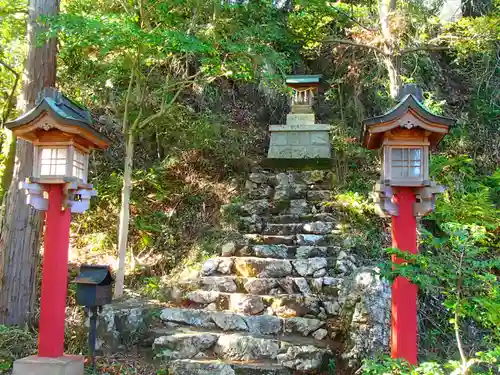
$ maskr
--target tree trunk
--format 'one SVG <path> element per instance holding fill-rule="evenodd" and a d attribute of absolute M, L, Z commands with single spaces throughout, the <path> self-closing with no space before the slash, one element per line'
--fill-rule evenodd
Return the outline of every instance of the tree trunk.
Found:
<path fill-rule="evenodd" d="M 118 243 L 119 264 L 116 275 L 114 294 L 115 298 L 121 297 L 123 293 L 125 270 L 125 265 L 127 250 L 127 243 L 129 227 L 129 216 L 130 196 L 132 188 L 133 155 L 134 151 L 134 136 L 133 132 L 129 130 L 126 139 L 126 151 L 124 171 L 122 193 L 122 199 L 119 222 Z"/>
<path fill-rule="evenodd" d="M 36 300 L 36 274 L 39 256 L 41 221 L 41 214 L 25 204 L 25 193 L 18 188 L 19 182 L 32 174 L 33 148 L 31 144 L 21 140 L 17 140 L 17 144 L 12 179 L 9 190 L 4 201 L 0 230 L 0 324 L 16 324 L 21 325 L 25 323 L 34 309 Z M 55 86 L 57 45 L 56 39 L 52 39 L 42 46 L 38 46 L 37 36 L 45 27 L 37 23 L 41 16 L 50 16 L 58 14 L 59 6 L 59 0 L 30 0 L 27 36 L 28 42 L 28 53 L 25 65 L 23 93 L 18 107 L 24 112 L 34 107 L 37 96 L 43 87 Z"/>
<path fill-rule="evenodd" d="M 384 61 L 389 77 L 389 88 L 390 96 L 394 99 L 396 99 L 402 86 L 401 77 L 401 57 L 395 47 L 395 42 L 390 27 L 390 19 L 391 15 L 396 9 L 396 0 L 380 0 L 379 5 L 379 17 L 382 35 L 384 39 L 384 44 L 383 48 L 384 54 Z"/>
<path fill-rule="evenodd" d="M 401 56 L 397 55 L 393 55 L 391 56 L 386 56 L 384 59 L 384 63 L 386 67 L 389 77 L 389 89 L 390 95 L 393 99 L 397 99 L 400 91 L 402 87 L 401 72 Z"/>

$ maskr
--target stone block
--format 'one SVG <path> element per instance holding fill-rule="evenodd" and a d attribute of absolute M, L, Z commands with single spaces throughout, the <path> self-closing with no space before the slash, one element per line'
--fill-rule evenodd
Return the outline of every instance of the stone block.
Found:
<path fill-rule="evenodd" d="M 65 355 L 60 357 L 54 358 L 31 356 L 14 361 L 13 371 L 13 375 L 84 375 L 84 356 L 79 356 Z"/>
<path fill-rule="evenodd" d="M 290 113 L 292 114 L 287 114 L 286 124 L 289 125 L 314 124 L 315 122 L 315 114 L 313 113 L 295 113 L 297 114 Z"/>

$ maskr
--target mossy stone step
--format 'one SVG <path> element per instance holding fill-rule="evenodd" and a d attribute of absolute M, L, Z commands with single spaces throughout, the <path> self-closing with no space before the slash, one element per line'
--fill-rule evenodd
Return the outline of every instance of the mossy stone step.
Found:
<path fill-rule="evenodd" d="M 229 293 L 197 290 L 186 294 L 185 299 L 194 308 L 215 310 L 220 311 L 226 310 L 242 314 L 251 315 L 257 315 L 270 314 L 282 317 L 309 317 L 314 318 L 319 317 L 324 319 L 330 316 L 338 317 L 340 306 L 337 297 L 317 294 L 292 294 L 270 295 L 257 295 L 238 293 Z"/>
<path fill-rule="evenodd" d="M 169 365 L 169 374 L 174 375 L 292 375 L 297 374 L 294 370 L 286 368 L 272 361 L 254 361 L 250 362 L 234 361 L 222 361 L 216 358 L 209 358 L 205 359 L 194 359 L 176 360 Z"/>
<path fill-rule="evenodd" d="M 321 320 L 313 318 L 292 316 L 288 317 L 282 317 L 271 315 L 249 315 L 226 310 L 216 311 L 212 311 L 200 309 L 178 308 L 166 308 L 161 311 L 160 319 L 167 329 L 183 327 L 188 327 L 192 330 L 208 330 L 212 332 L 246 332 L 259 337 L 268 337 L 265 335 L 272 335 L 269 337 L 282 337 L 285 341 L 287 336 L 291 337 L 295 343 L 306 344 L 311 344 L 323 346 L 320 342 L 329 343 L 329 338 L 334 337 L 341 328 L 337 323 L 339 316 Z M 307 337 L 309 340 L 302 340 Z"/>
<path fill-rule="evenodd" d="M 235 247 L 234 250 L 229 253 L 222 251 L 222 256 L 237 256 L 246 257 L 244 256 L 267 258 L 292 259 L 303 259 L 315 257 L 332 257 L 338 255 L 342 249 L 338 246 L 302 246 L 278 244 L 264 244 L 262 245 L 251 245 L 239 247 Z"/>
<path fill-rule="evenodd" d="M 198 289 L 205 291 L 210 291 L 236 293 L 234 292 L 260 295 L 287 294 L 308 294 L 312 293 L 336 296 L 342 286 L 343 282 L 343 278 L 327 277 L 321 277 L 317 278 L 309 277 L 262 278 L 234 276 L 206 276 L 201 278 L 194 283 L 190 283 L 189 287 L 191 291 Z"/>
<path fill-rule="evenodd" d="M 243 237 L 250 245 L 263 244 L 282 244 L 287 245 L 310 246 L 324 246 L 328 245 L 329 240 L 329 236 L 325 235 L 321 235 L 304 233 L 299 233 L 292 235 L 273 235 L 251 234 L 244 234 Z"/>
<path fill-rule="evenodd" d="M 341 257 L 316 257 L 293 259 L 269 258 L 241 256 L 235 257 L 222 257 L 212 258 L 203 263 L 202 272 L 204 276 L 231 275 L 245 277 L 272 278 L 282 278 L 290 276 L 303 277 L 313 277 L 317 278 L 335 274 L 337 258 Z"/>

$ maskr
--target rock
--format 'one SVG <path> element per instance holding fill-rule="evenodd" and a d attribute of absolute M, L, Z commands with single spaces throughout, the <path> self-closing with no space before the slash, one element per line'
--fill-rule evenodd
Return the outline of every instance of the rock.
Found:
<path fill-rule="evenodd" d="M 203 264 L 202 269 L 203 274 L 208 276 L 214 274 L 217 270 L 220 260 L 219 258 L 213 258 L 209 259 Z"/>
<path fill-rule="evenodd" d="M 281 245 L 257 245 L 253 246 L 253 251 L 254 249 L 255 256 L 259 257 L 270 258 L 279 258 L 283 259 L 287 258 L 288 254 L 288 249 L 286 245 L 279 244 Z"/>
<path fill-rule="evenodd" d="M 217 271 L 223 274 L 229 274 L 232 272 L 233 260 L 232 258 L 220 258 L 220 261 L 217 268 Z"/>
<path fill-rule="evenodd" d="M 166 348 L 171 350 L 177 352 L 177 358 L 192 358 L 198 353 L 209 349 L 214 345 L 218 338 L 218 335 L 206 333 L 184 333 L 180 332 L 167 336 L 163 336 L 159 337 L 154 340 L 153 348 L 157 351 L 157 348 Z"/>
<path fill-rule="evenodd" d="M 244 283 L 244 287 L 247 292 L 251 294 L 262 295 L 268 294 L 270 290 L 276 287 L 278 283 L 277 283 L 276 279 L 271 279 L 249 278 Z"/>
<path fill-rule="evenodd" d="M 170 365 L 169 371 L 169 375 L 208 375 L 206 374 L 215 375 L 235 375 L 235 371 L 234 371 L 229 364 L 218 362 L 212 362 L 208 363 L 196 361 L 191 361 L 179 360 L 177 361 L 173 361 Z"/>
<path fill-rule="evenodd" d="M 339 278 L 329 277 L 324 277 L 323 280 L 323 284 L 326 286 L 334 286 L 339 287 L 342 285 L 343 279 Z"/>
<path fill-rule="evenodd" d="M 322 245 L 326 244 L 326 238 L 324 235 L 306 234 L 298 234 L 297 237 L 297 241 L 298 245 L 302 246 L 307 245 Z"/>
<path fill-rule="evenodd" d="M 167 322 L 181 323 L 193 326 L 208 328 L 214 328 L 215 326 L 211 319 L 210 313 L 202 310 L 188 309 L 165 308 L 161 310 L 160 319 Z"/>
<path fill-rule="evenodd" d="M 254 183 L 259 184 L 267 183 L 268 179 L 268 175 L 263 173 L 250 173 L 249 178 L 250 181 Z"/>
<path fill-rule="evenodd" d="M 274 312 L 276 316 L 283 318 L 289 318 L 296 317 L 297 315 L 297 311 L 285 305 L 280 305 L 282 306 L 273 306 Z"/>
<path fill-rule="evenodd" d="M 323 278 L 319 277 L 320 278 L 314 278 L 311 283 L 311 288 L 312 292 L 317 294 L 321 293 L 323 284 Z"/>
<path fill-rule="evenodd" d="M 311 292 L 311 291 L 307 282 L 305 278 L 295 278 L 294 281 L 297 287 L 302 294 L 310 294 Z"/>
<path fill-rule="evenodd" d="M 261 297 L 257 296 L 249 295 L 239 295 L 235 294 L 230 297 L 229 306 L 230 310 L 241 313 L 253 315 L 258 314 L 264 310 L 265 306 Z"/>
<path fill-rule="evenodd" d="M 216 312 L 211 314 L 212 319 L 218 327 L 225 331 L 247 331 L 248 329 L 247 325 L 244 318 L 236 314 L 229 313 L 225 312 Z"/>
<path fill-rule="evenodd" d="M 288 294 L 294 294 L 295 292 L 295 286 L 294 288 L 295 283 L 294 283 L 293 279 L 286 278 L 284 279 L 279 279 L 278 282 L 281 288 Z"/>
<path fill-rule="evenodd" d="M 296 258 L 305 259 L 305 258 L 316 257 L 326 256 L 327 251 L 327 247 L 315 246 L 298 246 L 296 250 Z"/>
<path fill-rule="evenodd" d="M 196 303 L 203 304 L 208 304 L 216 301 L 219 297 L 220 293 L 216 291 L 211 291 L 195 290 L 197 291 L 189 292 L 187 295 L 187 299 Z"/>
<path fill-rule="evenodd" d="M 211 303 L 209 304 L 205 307 L 205 311 L 217 311 L 218 309 L 216 304 L 215 303 Z"/>
<path fill-rule="evenodd" d="M 342 356 L 351 367 L 359 366 L 363 358 L 375 354 L 378 348 L 389 345 L 390 333 L 391 289 L 389 283 L 378 276 L 376 269 L 362 268 L 353 271 L 352 275 L 345 279 L 339 299 L 343 300 L 342 311 L 352 312 L 350 316 L 346 316 L 343 320 L 348 324 L 343 328 L 347 334 L 348 346 L 346 346 Z"/>
<path fill-rule="evenodd" d="M 264 215 L 268 213 L 269 209 L 269 203 L 267 199 L 262 199 L 258 200 L 250 201 L 244 204 L 242 208 L 244 212 L 251 216 L 252 215 Z"/>
<path fill-rule="evenodd" d="M 304 199 L 299 199 L 295 200 L 291 200 L 290 202 L 290 206 L 289 210 L 290 214 L 297 215 L 304 215 L 308 213 L 308 204 L 306 200 Z"/>
<path fill-rule="evenodd" d="M 293 175 L 284 173 L 280 173 L 275 176 L 277 186 L 287 186 L 294 182 L 294 178 L 293 180 Z"/>
<path fill-rule="evenodd" d="M 317 271 L 323 268 L 327 268 L 327 259 L 318 257 L 316 258 L 300 259 L 292 260 L 291 262 L 296 272 L 301 276 L 311 276 Z"/>
<path fill-rule="evenodd" d="M 298 317 L 290 318 L 284 321 L 284 332 L 293 334 L 298 333 L 304 336 L 306 336 L 315 331 L 319 328 L 324 325 L 323 321 L 317 319 L 313 319 Z"/>
<path fill-rule="evenodd" d="M 236 244 L 233 242 L 229 242 L 225 244 L 224 244 L 221 249 L 221 256 L 225 257 L 229 257 L 234 255 L 236 251 Z"/>
<path fill-rule="evenodd" d="M 331 200 L 331 191 L 329 190 L 311 190 L 307 192 L 307 199 L 313 201 L 327 201 Z"/>
<path fill-rule="evenodd" d="M 235 334 L 230 335 L 224 335 L 219 338 L 214 348 L 215 353 L 221 358 L 232 360 L 247 361 L 269 359 L 276 359 L 279 352 L 279 341 L 275 340 L 257 338 L 250 336 L 242 336 Z"/>
<path fill-rule="evenodd" d="M 150 314 L 150 308 L 146 301 L 134 299 L 118 302 L 103 306 L 103 312 L 99 314 L 97 325 L 97 348 L 105 352 L 114 352 L 121 349 L 122 343 L 137 335 L 136 334 L 148 321 Z"/>
<path fill-rule="evenodd" d="M 323 301 L 323 305 L 327 314 L 332 315 L 338 315 L 340 311 L 340 305 L 338 302 L 334 301 Z"/>
<path fill-rule="evenodd" d="M 292 272 L 292 266 L 290 261 L 281 259 L 271 259 L 249 258 L 235 258 L 234 263 L 235 268 L 238 275 L 246 277 L 275 278 L 289 276 Z"/>
<path fill-rule="evenodd" d="M 292 194 L 292 189 L 288 186 L 277 186 L 274 191 L 274 194 L 273 199 L 276 201 L 287 200 L 291 198 Z"/>
<path fill-rule="evenodd" d="M 303 184 L 293 184 L 291 188 L 291 198 L 296 198 L 294 199 L 301 198 L 306 198 L 307 186 Z"/>
<path fill-rule="evenodd" d="M 264 315 L 260 316 L 253 316 L 245 317 L 246 323 L 248 327 L 248 331 L 252 333 L 258 334 L 269 335 L 278 334 L 281 330 L 281 319 L 275 316 L 269 315 Z"/>
<path fill-rule="evenodd" d="M 301 174 L 301 178 L 304 183 L 308 185 L 317 184 L 315 183 L 321 182 L 325 180 L 326 172 L 324 171 L 318 170 L 314 170 L 312 171 L 303 171 Z"/>
<path fill-rule="evenodd" d="M 320 221 L 316 221 L 316 222 L 304 224 L 303 229 L 306 233 L 321 234 L 326 234 L 330 233 L 333 228 L 333 224 L 331 223 L 324 222 Z"/>
<path fill-rule="evenodd" d="M 249 188 L 245 188 L 248 197 L 254 199 L 266 198 L 270 198 L 273 194 L 274 191 L 272 187 L 267 185 L 259 187 L 255 184 L 254 183 L 255 187 Z"/>
<path fill-rule="evenodd" d="M 222 292 L 227 292 L 232 293 L 237 291 L 237 286 L 235 282 L 232 278 L 224 276 L 214 276 L 208 277 L 201 278 L 201 284 L 206 290 L 210 290 Z"/>
<path fill-rule="evenodd" d="M 323 268 L 322 269 L 315 271 L 312 276 L 315 278 L 323 277 L 323 276 L 327 275 L 327 270 Z"/>
<path fill-rule="evenodd" d="M 319 329 L 313 333 L 312 336 L 317 340 L 322 340 L 328 335 L 328 331 L 325 329 Z"/>
<path fill-rule="evenodd" d="M 265 236 L 257 234 L 244 234 L 244 238 L 250 243 L 259 244 L 276 244 L 293 245 L 295 240 L 295 235 L 285 236 L 279 236 L 267 235 Z"/>
<path fill-rule="evenodd" d="M 277 357 L 278 363 L 284 366 L 295 370 L 304 371 L 309 371 L 317 369 L 321 366 L 323 361 L 323 357 L 325 354 L 325 350 L 310 345 L 306 346 L 290 346 L 286 353 L 279 354 Z"/>

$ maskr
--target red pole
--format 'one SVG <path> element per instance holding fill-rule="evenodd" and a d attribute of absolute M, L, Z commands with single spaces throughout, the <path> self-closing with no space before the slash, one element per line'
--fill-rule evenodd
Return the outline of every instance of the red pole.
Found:
<path fill-rule="evenodd" d="M 63 184 L 55 184 L 48 186 L 48 209 L 46 215 L 46 226 L 45 230 L 41 296 L 41 311 L 39 329 L 39 337 L 38 356 L 43 357 L 59 357 L 64 355 L 64 339 L 65 317 L 66 299 L 67 295 L 68 257 L 71 214 L 69 209 L 61 210 L 63 199 Z"/>
<path fill-rule="evenodd" d="M 400 358 L 404 359 L 413 365 L 417 365 L 417 354 L 418 350 L 417 339 L 417 286 L 411 283 L 404 277 L 398 276 L 392 286 L 392 325 L 391 350 L 392 358 Z M 415 254 L 417 253 L 416 225 L 416 219 L 413 213 L 413 205 L 416 200 L 415 194 L 412 187 L 397 187 L 392 201 L 399 207 L 399 212 L 398 216 L 392 216 L 392 246 L 402 251 L 406 251 Z M 402 260 L 393 255 L 392 261 L 399 264 Z"/>

